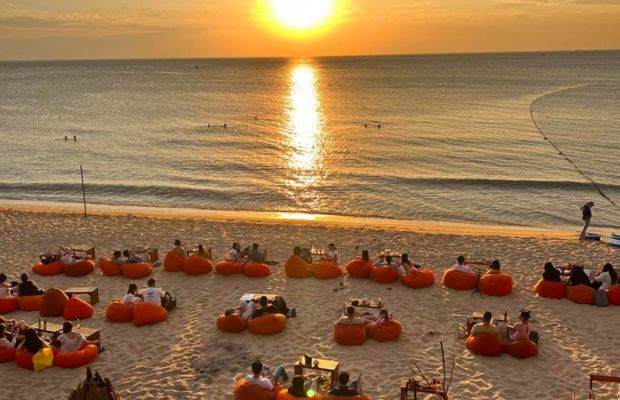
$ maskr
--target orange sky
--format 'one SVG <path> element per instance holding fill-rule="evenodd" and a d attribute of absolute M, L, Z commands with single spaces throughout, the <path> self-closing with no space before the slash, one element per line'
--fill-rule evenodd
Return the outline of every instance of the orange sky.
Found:
<path fill-rule="evenodd" d="M 0 59 L 127 58 L 298 56 L 508 51 L 594 49 L 620 48 L 620 0 L 336 0 L 336 10 L 324 32 L 302 38 L 277 31 L 265 4 L 267 0 L 54 0 L 0 0 Z"/>

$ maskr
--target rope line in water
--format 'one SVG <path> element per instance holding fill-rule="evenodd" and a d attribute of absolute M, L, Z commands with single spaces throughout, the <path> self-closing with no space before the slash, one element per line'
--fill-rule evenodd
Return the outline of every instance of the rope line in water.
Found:
<path fill-rule="evenodd" d="M 566 161 L 570 163 L 581 176 L 589 182 L 602 197 L 615 207 L 620 208 L 616 202 L 603 192 L 598 183 L 581 169 L 574 161 L 570 158 L 545 134 L 536 121 L 534 117 L 534 107 L 537 102 L 549 96 L 558 94 L 567 91 L 575 89 L 595 85 L 593 84 L 585 84 L 567 88 L 545 94 L 535 99 L 530 105 L 530 116 L 533 123 L 539 133 Z"/>

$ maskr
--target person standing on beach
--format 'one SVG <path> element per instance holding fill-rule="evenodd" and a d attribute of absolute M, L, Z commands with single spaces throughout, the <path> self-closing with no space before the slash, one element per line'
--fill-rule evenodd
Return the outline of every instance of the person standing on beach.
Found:
<path fill-rule="evenodd" d="M 594 202 L 591 201 L 586 203 L 581 207 L 582 213 L 582 218 L 584 222 L 584 226 L 580 236 L 580 240 L 584 240 L 585 239 L 592 215 L 591 208 L 592 207 L 594 206 Z"/>

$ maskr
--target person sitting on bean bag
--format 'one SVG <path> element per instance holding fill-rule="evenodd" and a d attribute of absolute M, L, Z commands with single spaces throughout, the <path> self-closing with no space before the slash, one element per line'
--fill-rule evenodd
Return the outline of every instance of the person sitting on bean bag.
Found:
<path fill-rule="evenodd" d="M 28 327 L 27 323 L 23 320 L 9 320 L 1 316 L 0 317 L 0 323 L 6 327 L 4 332 L 8 335 L 10 331 L 12 336 L 15 340 L 15 345 L 17 346 L 23 341 L 25 336 L 25 332 Z"/>
<path fill-rule="evenodd" d="M 6 282 L 7 278 L 7 277 L 4 273 L 0 273 L 0 298 L 8 298 L 13 297 L 11 291 L 12 286 Z"/>
<path fill-rule="evenodd" d="M 321 257 L 322 262 L 323 261 L 327 261 L 333 264 L 334 265 L 339 265 L 339 255 L 336 247 L 334 243 L 330 243 L 329 242 L 328 247 L 329 252 L 325 255 Z"/>
<path fill-rule="evenodd" d="M 581 284 L 592 287 L 592 285 L 588 276 L 584 271 L 583 266 L 578 266 L 576 265 L 572 267 L 570 276 L 568 282 L 568 286 L 577 286 Z"/>
<path fill-rule="evenodd" d="M 353 306 L 347 306 L 343 315 L 338 320 L 334 322 L 334 326 L 341 325 L 363 325 L 367 322 L 358 316 Z"/>
<path fill-rule="evenodd" d="M 212 250 L 210 247 L 207 251 L 202 244 L 198 244 L 198 247 L 196 253 L 199 257 L 205 258 L 211 260 L 212 260 Z"/>
<path fill-rule="evenodd" d="M 155 287 L 156 283 L 155 279 L 151 278 L 146 282 L 148 287 L 142 290 L 140 294 L 144 303 L 151 304 L 159 305 L 165 308 L 169 311 L 176 307 L 176 299 L 169 293 L 160 288 Z"/>
<path fill-rule="evenodd" d="M 474 274 L 474 272 L 470 267 L 465 264 L 465 258 L 462 254 L 457 257 L 457 264 L 453 265 L 452 269 L 467 273 Z"/>
<path fill-rule="evenodd" d="M 134 283 L 130 283 L 128 287 L 127 293 L 122 298 L 121 302 L 122 304 L 134 306 L 132 305 L 137 302 L 142 302 L 142 299 L 138 296 L 137 295 L 138 289 L 136 284 Z"/>
<path fill-rule="evenodd" d="M 26 328 L 23 341 L 18 345 L 17 349 L 23 349 L 31 354 L 35 354 L 44 347 L 50 347 L 49 345 L 43 338 L 39 337 L 36 330 L 32 328 Z"/>
<path fill-rule="evenodd" d="M 501 273 L 499 260 L 495 259 L 496 260 L 493 260 L 489 266 L 489 268 L 485 275 L 497 274 Z"/>
<path fill-rule="evenodd" d="M 233 261 L 237 262 L 246 263 L 247 262 L 242 251 L 241 250 L 240 244 L 236 242 L 234 242 L 230 251 L 229 251 L 225 257 L 226 262 L 227 261 Z"/>
<path fill-rule="evenodd" d="M 127 262 L 125 258 L 119 250 L 115 250 L 117 251 L 114 251 L 110 261 L 118 265 L 121 265 Z"/>
<path fill-rule="evenodd" d="M 60 246 L 60 250 L 62 254 L 63 255 L 59 258 L 66 266 L 69 265 L 73 264 L 80 260 L 85 259 L 91 259 L 91 256 L 87 254 L 83 257 L 78 256 L 73 249 L 68 248 Z"/>
<path fill-rule="evenodd" d="M 486 311 L 483 315 L 483 321 L 478 323 L 474 324 L 470 331 L 469 336 L 475 336 L 484 333 L 490 333 L 498 337 L 498 330 L 496 326 L 492 324 L 492 312 Z"/>
<path fill-rule="evenodd" d="M 252 314 L 252 318 L 257 318 L 264 315 L 269 314 L 275 314 L 279 312 L 278 308 L 274 305 L 268 303 L 268 298 L 265 296 L 261 296 L 259 300 L 259 304 L 260 306 L 259 308 L 254 310 Z"/>
<path fill-rule="evenodd" d="M 561 276 L 560 271 L 556 268 L 554 266 L 552 262 L 546 262 L 544 265 L 544 271 L 542 275 L 543 281 L 557 282 L 561 282 Z"/>
<path fill-rule="evenodd" d="M 247 256 L 250 261 L 256 263 L 262 264 L 266 261 L 267 252 L 266 250 L 262 251 L 263 252 L 259 251 L 259 246 L 257 243 L 253 243 L 252 247 Z"/>
<path fill-rule="evenodd" d="M 69 352 L 74 352 L 79 351 L 84 344 L 90 344 L 99 345 L 99 340 L 92 341 L 88 341 L 80 332 L 72 332 L 73 324 L 68 321 L 63 324 L 63 333 L 55 340 L 60 344 L 59 351 L 64 353 Z"/>
<path fill-rule="evenodd" d="M 602 271 L 595 275 L 592 272 L 592 287 L 598 290 L 605 290 L 617 284 L 618 276 L 611 263 L 606 263 L 603 267 Z"/>
<path fill-rule="evenodd" d="M 403 253 L 401 256 L 401 265 L 400 267 L 401 275 L 406 275 L 412 272 L 418 271 L 418 269 L 420 266 L 416 264 L 409 260 L 409 257 L 407 253 Z"/>
<path fill-rule="evenodd" d="M 510 341 L 529 340 L 530 335 L 531 331 L 531 325 L 529 324 L 529 320 L 531 313 L 530 311 L 521 311 L 519 315 L 519 321 L 513 325 L 507 325 L 507 328 L 513 333 L 510 337 Z"/>
<path fill-rule="evenodd" d="M 380 309 L 379 313 L 375 316 L 365 316 L 363 317 L 364 319 L 372 324 L 372 327 L 377 328 L 382 327 L 386 323 L 392 319 L 392 317 L 386 309 Z"/>
<path fill-rule="evenodd" d="M 361 388 L 361 374 L 356 381 L 351 382 L 350 388 L 349 384 L 350 375 L 346 372 L 341 372 L 338 376 L 338 385 L 330 390 L 328 394 L 332 396 L 345 396 L 349 397 L 356 396 L 362 393 Z"/>
<path fill-rule="evenodd" d="M 0 347 L 6 348 L 9 349 L 13 349 L 15 346 L 17 338 L 17 335 L 10 335 L 12 336 L 11 340 L 8 339 L 7 334 L 7 326 L 4 324 L 0 324 Z"/>
<path fill-rule="evenodd" d="M 260 361 L 256 361 L 251 364 L 252 371 L 252 375 L 248 375 L 245 377 L 246 381 L 267 390 L 273 390 L 278 383 L 280 378 L 284 380 L 288 380 L 288 376 L 285 370 L 282 366 L 278 366 L 271 374 L 269 367 L 265 366 Z"/>
<path fill-rule="evenodd" d="M 174 246 L 172 250 L 176 252 L 183 259 L 187 257 L 187 252 L 181 241 L 179 239 L 175 239 L 174 244 Z"/>
<path fill-rule="evenodd" d="M 21 282 L 18 286 L 18 292 L 19 296 L 28 296 L 41 295 L 45 292 L 39 288 L 34 281 L 30 280 L 27 273 L 23 273 L 20 278 Z"/>
<path fill-rule="evenodd" d="M 305 380 L 303 376 L 299 375 L 295 375 L 291 381 L 291 385 L 288 389 L 288 394 L 296 398 L 304 398 L 313 397 L 308 394 L 308 390 L 310 389 L 311 380 Z"/>
<path fill-rule="evenodd" d="M 139 263 L 144 262 L 147 260 L 146 259 L 133 253 L 128 250 L 124 250 L 123 253 L 123 257 L 125 261 L 125 263 Z"/>
<path fill-rule="evenodd" d="M 392 257 L 393 256 L 389 255 L 384 256 L 382 255 L 375 261 L 374 266 L 377 267 L 388 267 L 392 268 L 396 270 L 402 275 L 404 274 L 404 271 Z"/>

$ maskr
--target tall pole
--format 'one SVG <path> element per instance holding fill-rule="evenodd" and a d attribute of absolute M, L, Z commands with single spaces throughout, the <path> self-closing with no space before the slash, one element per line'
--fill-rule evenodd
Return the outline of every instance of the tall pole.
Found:
<path fill-rule="evenodd" d="M 84 215 L 85 219 L 87 217 L 86 204 L 85 188 L 84 181 L 84 177 L 82 165 L 81 163 L 80 165 L 81 181 L 82 185 L 83 199 L 84 211 Z"/>

